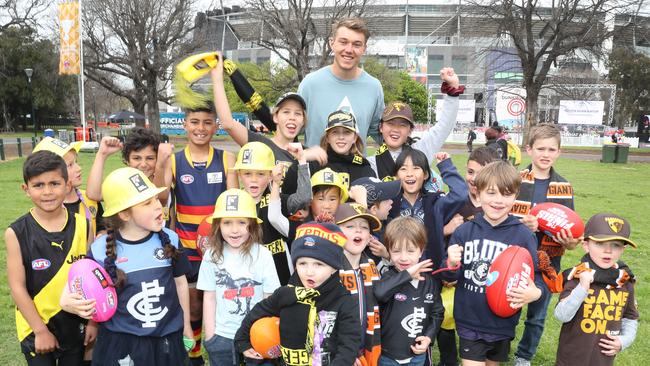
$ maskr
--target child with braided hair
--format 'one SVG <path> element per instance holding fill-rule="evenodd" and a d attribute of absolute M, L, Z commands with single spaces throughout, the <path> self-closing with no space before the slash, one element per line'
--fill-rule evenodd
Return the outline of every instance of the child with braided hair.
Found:
<path fill-rule="evenodd" d="M 129 364 L 134 365 L 183 365 L 187 359 L 187 349 L 194 347 L 189 319 L 189 299 L 188 286 L 185 274 L 189 271 L 189 263 L 186 254 L 180 249 L 178 235 L 164 227 L 162 207 L 156 196 L 165 188 L 158 188 L 139 170 L 132 168 L 120 168 L 108 175 L 102 185 L 102 194 L 106 210 L 104 216 L 107 222 L 107 235 L 100 237 L 91 245 L 88 256 L 103 265 L 115 283 L 118 307 L 114 316 L 106 322 L 101 323 L 93 355 L 93 365 Z"/>

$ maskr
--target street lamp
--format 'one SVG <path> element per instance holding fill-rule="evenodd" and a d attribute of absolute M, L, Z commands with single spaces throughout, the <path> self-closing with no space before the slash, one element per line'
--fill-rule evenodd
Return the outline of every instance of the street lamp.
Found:
<path fill-rule="evenodd" d="M 31 68 L 25 68 L 24 71 L 28 79 L 29 88 L 29 92 L 31 105 L 31 116 L 34 128 L 34 138 L 38 137 L 37 136 L 37 129 L 35 116 L 34 105 L 33 94 L 32 81 L 32 77 L 34 70 Z"/>

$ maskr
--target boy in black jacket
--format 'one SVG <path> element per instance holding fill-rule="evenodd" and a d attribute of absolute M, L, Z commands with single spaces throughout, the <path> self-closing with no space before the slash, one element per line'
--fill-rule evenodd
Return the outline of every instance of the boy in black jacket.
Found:
<path fill-rule="evenodd" d="M 522 180 L 515 168 L 505 161 L 496 161 L 485 166 L 475 179 L 483 214 L 477 214 L 474 219 L 463 224 L 455 230 L 451 237 L 446 267 L 461 266 L 457 271 L 443 273 L 443 278 L 448 281 L 458 280 L 454 301 L 454 315 L 458 335 L 460 339 L 460 355 L 464 365 L 494 365 L 508 360 L 511 340 L 514 338 L 520 312 L 508 318 L 501 318 L 490 311 L 485 293 L 487 276 L 490 266 L 496 257 L 509 246 L 516 245 L 528 249 L 537 269 L 536 249 L 537 245 L 534 234 L 515 217 L 509 215 Z M 524 305 L 536 300 L 541 296 L 541 291 L 529 277 L 528 287 L 512 289 L 507 292 L 508 300 L 513 308 L 520 308 Z"/>
<path fill-rule="evenodd" d="M 253 349 L 250 340 L 250 328 L 255 321 L 263 317 L 280 316 L 280 345 L 283 361 L 287 366 L 296 365 L 349 366 L 355 363 L 360 342 L 358 306 L 340 282 L 338 272 L 343 262 L 343 247 L 347 239 L 338 226 L 328 223 L 311 222 L 299 226 L 296 231 L 296 239 L 292 245 L 292 256 L 296 271 L 289 281 L 289 285 L 280 287 L 272 295 L 256 305 L 244 319 L 235 337 L 236 347 L 246 358 L 261 359 L 261 355 Z"/>
<path fill-rule="evenodd" d="M 444 309 L 440 295 L 441 288 L 440 282 L 431 275 L 432 263 L 430 258 L 420 262 L 426 241 L 426 233 L 423 225 L 415 218 L 404 216 L 392 220 L 386 229 L 385 240 L 393 265 L 375 286 L 375 296 L 380 306 L 382 349 L 379 365 L 410 365 L 417 366 L 424 365 L 426 353 L 439 330 L 444 314 Z"/>

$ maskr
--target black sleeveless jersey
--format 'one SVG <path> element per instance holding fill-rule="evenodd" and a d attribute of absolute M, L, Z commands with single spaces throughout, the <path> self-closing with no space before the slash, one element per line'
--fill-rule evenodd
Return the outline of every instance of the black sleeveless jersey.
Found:
<path fill-rule="evenodd" d="M 62 311 L 59 301 L 62 292 L 67 283 L 70 265 L 75 261 L 85 257 L 87 250 L 87 242 L 89 226 L 87 219 L 80 214 L 69 215 L 65 209 L 68 218 L 63 229 L 57 232 L 48 232 L 42 227 L 30 212 L 16 220 L 10 226 L 15 233 L 19 243 L 22 259 L 22 263 L 25 269 L 26 288 L 42 320 L 56 337 L 59 343 L 71 341 L 79 336 L 82 319 L 74 315 Z M 32 329 L 16 307 L 16 322 L 18 338 L 21 342 L 32 333 Z"/>

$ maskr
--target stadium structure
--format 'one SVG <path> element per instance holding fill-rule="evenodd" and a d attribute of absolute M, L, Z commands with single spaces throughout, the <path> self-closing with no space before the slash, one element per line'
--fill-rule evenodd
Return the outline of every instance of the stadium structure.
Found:
<path fill-rule="evenodd" d="M 521 84 L 521 68 L 519 60 L 512 52 L 503 53 L 503 49 L 513 51 L 508 35 L 500 36 L 497 22 L 472 7 L 457 0 L 395 0 L 369 6 L 364 15 L 372 33 L 365 56 L 374 58 L 391 68 L 407 71 L 414 79 L 424 84 L 432 95 L 438 95 L 440 87 L 439 69 L 446 66 L 453 67 L 463 83 L 469 86 L 463 98 L 474 99 L 476 108 L 474 123 L 480 125 L 493 120 L 495 90 L 504 85 Z M 258 41 L 264 36 L 265 25 L 252 18 L 247 9 L 237 6 L 197 14 L 195 36 L 201 40 L 205 49 L 224 50 L 227 56 L 236 61 L 261 64 L 268 61 L 275 62 L 279 60 L 271 51 L 258 45 Z M 571 78 L 576 90 L 606 102 L 604 123 L 612 123 L 615 88 L 604 79 L 606 71 L 603 60 L 596 59 L 586 53 L 577 53 L 560 58 L 549 74 L 549 81 L 556 79 L 565 80 L 567 75 L 579 76 Z M 599 26 L 615 30 L 613 39 L 605 44 L 605 48 L 628 47 L 650 55 L 650 14 L 621 14 L 604 18 Z M 556 121 L 558 111 L 553 100 L 555 93 L 547 95 L 546 101 L 540 99 L 540 120 Z M 313 9 L 313 18 L 317 28 L 325 32 L 331 27 L 322 15 L 329 9 Z M 543 37 L 545 22 L 540 22 L 533 30 Z M 541 9 L 540 14 L 550 14 L 550 9 Z M 495 48 L 495 40 L 499 40 L 499 49 Z"/>

